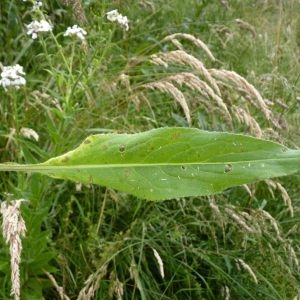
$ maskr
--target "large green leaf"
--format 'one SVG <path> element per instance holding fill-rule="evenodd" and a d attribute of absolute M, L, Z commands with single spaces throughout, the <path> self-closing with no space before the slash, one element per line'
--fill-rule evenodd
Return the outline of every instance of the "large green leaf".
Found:
<path fill-rule="evenodd" d="M 38 172 L 52 177 L 102 185 L 135 195 L 139 197 L 154 200 L 160 200 L 186 196 L 197 196 L 214 194 L 230 187 L 274 177 L 288 175 L 300 170 L 300 150 L 291 150 L 279 144 L 243 135 L 218 132 L 209 132 L 191 128 L 162 128 L 135 134 L 103 134 L 90 136 L 76 149 L 65 154 L 51 159 L 41 164 L 29 165 L 0 164 L 0 170 Z"/>

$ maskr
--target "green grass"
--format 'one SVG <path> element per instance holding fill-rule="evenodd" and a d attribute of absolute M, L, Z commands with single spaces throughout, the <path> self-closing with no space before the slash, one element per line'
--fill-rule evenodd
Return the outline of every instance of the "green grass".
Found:
<path fill-rule="evenodd" d="M 43 12 L 54 25 L 53 33 L 44 33 L 34 42 L 26 33 L 25 24 L 30 23 L 36 13 L 30 12 L 30 1 L 2 1 L 0 12 L 0 62 L 5 66 L 17 63 L 23 66 L 26 73 L 27 85 L 18 89 L 0 90 L 0 162 L 34 163 L 40 162 L 74 148 L 90 133 L 107 132 L 137 132 L 164 126 L 188 126 L 181 106 L 169 94 L 144 89 L 142 85 L 185 71 L 196 73 L 190 67 L 171 64 L 168 69 L 149 63 L 151 54 L 176 50 L 175 45 L 161 41 L 167 35 L 179 32 L 189 33 L 205 42 L 218 61 L 212 63 L 203 52 L 188 41 L 180 40 L 188 53 L 200 59 L 207 68 L 222 68 L 235 71 L 244 77 L 259 90 L 264 97 L 274 102 L 272 110 L 283 126 L 269 135 L 264 130 L 264 136 L 298 148 L 299 80 L 299 2 L 295 0 L 285 1 L 230 1 L 227 9 L 218 1 L 83 1 L 88 23 L 80 24 L 87 32 L 87 48 L 74 38 L 62 36 L 67 27 L 77 23 L 78 17 L 73 9 L 65 6 L 59 1 L 49 1 L 43 5 Z M 299 175 L 280 180 L 292 198 L 294 217 L 283 200 L 281 191 L 263 182 L 250 186 L 251 196 L 240 186 L 213 197 L 168 200 L 164 202 L 150 202 L 97 186 L 84 186 L 78 191 L 75 184 L 35 175 L 5 173 L 0 175 L 1 200 L 24 198 L 30 200 L 21 208 L 28 229 L 24 239 L 21 268 L 21 299 L 61 299 L 46 273 L 51 273 L 70 299 L 76 299 L 83 288 L 95 287 L 94 299 L 298 299 L 300 290 L 299 265 Z M 248 126 L 236 121 L 231 129 L 225 122 L 213 103 L 210 109 L 196 101 L 200 94 L 182 87 L 191 111 L 192 126 L 204 129 L 252 133 Z M 222 95 L 228 105 L 233 103 L 247 109 L 263 130 L 273 127 L 260 110 L 250 105 L 235 88 L 222 88 Z M 11 285 L 8 248 L 1 237 L 0 264 L 0 299 L 9 299 Z M 116 8 L 130 20 L 128 33 L 106 20 L 105 12 Z M 34 129 L 40 136 L 38 143 L 19 134 L 22 126 Z M 152 249 L 157 250 L 163 262 L 165 278 L 161 277 L 158 264 Z M 239 263 L 240 258 L 251 268 L 257 280 Z M 120 74 L 129 75 L 129 82 L 122 82 Z M 275 219 L 269 219 L 261 213 L 262 208 Z M 236 18 L 246 22 L 243 26 L 236 23 Z M 223 293 L 227 288 L 230 292 L 230 298 Z M 233 218 L 233 212 L 243 223 Z M 117 297 L 121 289 L 124 296 Z M 279 227 L 279 237 L 274 224 Z"/>

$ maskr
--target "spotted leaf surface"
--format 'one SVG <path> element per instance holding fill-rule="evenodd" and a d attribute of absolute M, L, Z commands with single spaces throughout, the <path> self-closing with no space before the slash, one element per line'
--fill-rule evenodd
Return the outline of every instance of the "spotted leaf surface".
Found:
<path fill-rule="evenodd" d="M 221 192 L 227 188 L 270 178 L 288 175 L 300 170 L 300 150 L 292 150 L 276 143 L 243 135 L 220 132 L 211 132 L 190 128 L 161 128 L 145 132 L 133 134 L 102 134 L 89 136 L 78 148 L 60 156 L 51 159 L 43 163 L 34 165 L 23 165 L 1 164 L 0 170 L 38 172 L 56 178 L 101 185 L 134 195 L 138 197 L 153 200 L 161 200 L 180 197 L 209 195 Z"/>

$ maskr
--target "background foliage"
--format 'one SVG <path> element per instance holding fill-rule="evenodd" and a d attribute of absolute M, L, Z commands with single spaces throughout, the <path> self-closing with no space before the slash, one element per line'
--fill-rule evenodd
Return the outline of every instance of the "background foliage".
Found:
<path fill-rule="evenodd" d="M 248 0 L 216 1 L 44 1 L 43 14 L 54 25 L 53 34 L 46 33 L 33 42 L 26 32 L 26 25 L 39 14 L 31 12 L 31 2 L 3 0 L 0 9 L 0 61 L 4 66 L 18 63 L 23 66 L 26 73 L 27 85 L 18 90 L 0 90 L 0 162 L 37 163 L 74 148 L 90 133 L 109 132 L 137 132 L 165 126 L 189 126 L 189 115 L 191 126 L 203 129 L 247 133 L 278 141 L 293 147 L 298 147 L 299 107 L 299 1 Z M 217 196 L 170 200 L 158 203 L 150 202 L 97 186 L 80 185 L 35 175 L 5 173 L 0 175 L 1 198 L 24 198 L 30 200 L 22 209 L 27 227 L 27 235 L 23 242 L 21 299 L 89 299 L 92 290 L 96 299 L 299 299 L 299 176 L 294 176 L 278 181 L 268 181 L 245 187 L 230 189 Z M 179 85 L 181 73 L 193 74 L 208 85 L 210 77 L 192 65 L 193 57 L 213 76 L 219 70 L 235 71 L 215 79 L 225 106 L 219 106 L 215 98 L 190 87 L 184 82 Z M 7 247 L 1 239 L 0 262 L 0 298 L 7 299 L 10 292 L 9 259 Z M 215 59 L 210 58 L 203 49 L 181 35 L 176 38 L 182 43 L 181 56 L 174 59 L 174 51 L 178 51 L 178 44 L 164 38 L 175 33 L 186 33 L 200 39 L 208 46 Z M 106 20 L 105 13 L 116 8 L 131 21 L 127 32 Z M 67 27 L 77 23 L 87 31 L 86 44 L 62 35 Z M 32 128 L 41 136 L 38 142 L 26 138 L 19 133 L 22 127 Z M 251 86 L 243 83 L 234 74 L 242 75 L 262 96 L 265 106 L 261 105 Z M 153 249 L 157 250 L 163 262 L 165 275 L 163 279 Z M 66 295 L 61 297 L 47 274 L 51 273 Z M 154 54 L 168 63 L 168 67 L 152 63 Z M 232 123 L 226 118 L 225 107 L 232 118 Z"/>

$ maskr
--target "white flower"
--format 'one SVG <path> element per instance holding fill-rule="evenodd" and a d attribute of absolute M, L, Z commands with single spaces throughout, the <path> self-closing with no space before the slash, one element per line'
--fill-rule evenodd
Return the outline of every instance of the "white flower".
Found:
<path fill-rule="evenodd" d="M 127 31 L 129 30 L 128 20 L 127 16 L 124 16 L 117 11 L 119 10 L 113 10 L 106 13 L 107 19 L 112 22 L 116 22 Z"/>
<path fill-rule="evenodd" d="M 127 32 L 129 29 L 128 20 L 127 16 L 125 16 L 119 15 L 117 19 L 117 21 L 121 27 L 123 27 Z"/>
<path fill-rule="evenodd" d="M 30 128 L 23 127 L 20 131 L 21 135 L 22 135 L 26 138 L 32 139 L 38 142 L 39 138 L 39 136 L 37 132 Z"/>
<path fill-rule="evenodd" d="M 32 1 L 30 2 L 33 2 L 32 12 L 33 10 L 33 12 L 40 9 L 42 6 L 43 5 L 42 0 L 38 0 L 34 1 L 34 2 Z M 27 0 L 23 0 L 23 2 L 27 2 Z"/>
<path fill-rule="evenodd" d="M 36 34 L 39 32 L 47 32 L 52 31 L 53 26 L 48 22 L 45 20 L 38 21 L 36 20 L 27 25 L 26 26 L 28 30 L 27 33 L 28 35 L 32 35 L 32 39 L 36 39 L 38 35 Z"/>
<path fill-rule="evenodd" d="M 9 86 L 13 86 L 18 87 L 21 85 L 25 85 L 26 83 L 26 81 L 24 77 L 21 76 L 26 74 L 25 73 L 23 70 L 23 67 L 18 64 L 17 65 L 11 66 L 5 66 L 4 65 L 3 70 L 1 73 L 0 86 L 2 85 L 4 89 Z"/>
<path fill-rule="evenodd" d="M 106 13 L 107 17 L 108 20 L 112 22 L 115 22 L 120 14 L 119 15 L 118 10 L 114 10 L 110 11 Z"/>
<path fill-rule="evenodd" d="M 36 0 L 34 4 L 33 5 L 32 10 L 33 12 L 39 10 L 42 6 L 43 5 L 42 0 Z"/>
<path fill-rule="evenodd" d="M 84 41 L 85 39 L 85 37 L 84 37 L 87 33 L 86 31 L 77 25 L 73 25 L 72 27 L 68 27 L 65 33 L 64 32 L 64 36 L 70 36 L 74 35 L 80 39 L 80 40 Z"/>

